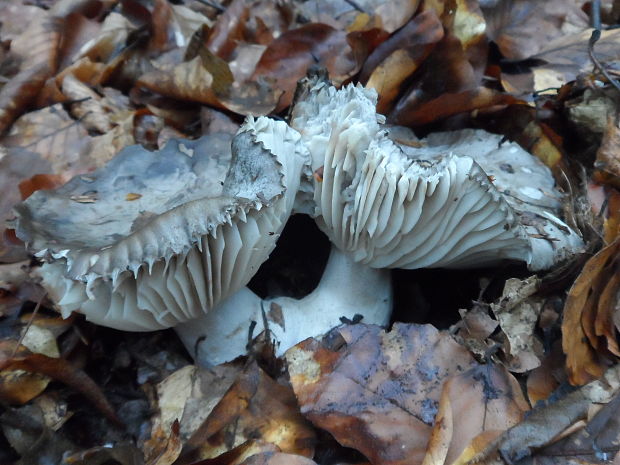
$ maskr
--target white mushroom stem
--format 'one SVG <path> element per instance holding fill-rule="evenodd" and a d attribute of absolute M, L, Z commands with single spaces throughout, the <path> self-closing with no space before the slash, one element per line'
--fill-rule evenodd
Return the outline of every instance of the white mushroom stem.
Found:
<path fill-rule="evenodd" d="M 242 289 L 203 317 L 177 326 L 176 330 L 186 347 L 198 363 L 209 366 L 226 362 L 246 353 L 250 325 L 255 322 L 254 337 L 264 330 L 262 311 L 264 310 L 271 336 L 276 342 L 276 354 L 281 355 L 290 347 L 309 337 L 318 336 L 347 321 L 357 321 L 360 315 L 366 324 L 388 325 L 392 307 L 392 290 L 389 270 L 374 269 L 353 261 L 350 257 L 333 247 L 320 283 L 314 291 L 302 299 L 279 297 L 263 301 L 246 287 Z"/>

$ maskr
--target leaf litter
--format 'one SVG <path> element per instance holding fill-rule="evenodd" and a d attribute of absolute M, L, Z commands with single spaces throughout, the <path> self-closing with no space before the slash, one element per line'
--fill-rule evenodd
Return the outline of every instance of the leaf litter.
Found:
<path fill-rule="evenodd" d="M 620 220 L 618 110 L 618 2 L 602 2 L 603 31 L 595 42 L 588 25 L 599 2 L 432 0 L 302 2 L 232 1 L 134 1 L 65 0 L 41 2 L 12 0 L 0 5 L 0 168 L 2 235 L 0 246 L 0 462 L 96 464 L 253 464 L 370 463 L 374 464 L 557 463 L 610 463 L 620 457 L 618 367 L 620 319 L 619 240 Z M 362 324 L 344 326 L 291 348 L 282 361 L 257 348 L 250 357 L 217 367 L 195 367 L 172 333 L 125 334 L 92 326 L 78 317 L 62 321 L 31 273 L 37 266 L 10 228 L 11 207 L 36 190 L 51 188 L 105 164 L 123 147 L 137 143 L 149 150 L 161 148 L 170 137 L 191 138 L 218 132 L 234 133 L 245 115 L 286 115 L 298 80 L 317 67 L 325 67 L 336 86 L 357 81 L 378 91 L 380 113 L 419 137 L 436 130 L 483 128 L 514 140 L 546 163 L 566 192 L 566 222 L 582 226 L 587 254 L 545 275 L 534 276 L 519 267 L 457 275 L 468 287 L 441 278 L 426 290 L 410 283 L 398 305 L 407 315 L 387 330 Z M 73 199 L 86 204 L 98 201 L 95 191 Z M 128 204 L 141 198 L 138 191 L 125 194 Z M 41 315 L 29 316 L 37 303 L 42 302 Z"/>

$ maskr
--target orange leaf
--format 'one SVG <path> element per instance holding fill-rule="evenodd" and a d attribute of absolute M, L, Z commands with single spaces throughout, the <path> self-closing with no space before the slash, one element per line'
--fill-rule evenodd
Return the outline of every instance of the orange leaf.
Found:
<path fill-rule="evenodd" d="M 594 322 L 597 299 L 603 289 L 614 258 L 620 250 L 620 238 L 613 243 L 604 248 L 587 261 L 581 273 L 575 281 L 569 292 L 565 305 L 562 332 L 563 349 L 567 357 L 566 361 L 570 383 L 579 385 L 587 382 L 602 375 L 605 366 L 590 343 L 596 343 L 596 334 L 594 330 Z"/>
<path fill-rule="evenodd" d="M 38 190 L 51 190 L 64 184 L 68 180 L 66 176 L 53 174 L 38 174 L 19 183 L 19 188 L 22 200 L 26 199 L 33 193 Z"/>

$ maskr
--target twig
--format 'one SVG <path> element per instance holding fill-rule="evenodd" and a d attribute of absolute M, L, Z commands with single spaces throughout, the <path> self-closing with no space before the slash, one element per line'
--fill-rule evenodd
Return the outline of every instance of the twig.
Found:
<path fill-rule="evenodd" d="M 601 29 L 601 14 L 600 16 L 601 8 L 601 0 L 593 0 L 591 3 L 591 7 L 590 9 L 591 13 L 590 15 L 591 25 L 594 29 L 599 30 Z"/>
<path fill-rule="evenodd" d="M 594 65 L 603 75 L 609 82 L 612 85 L 620 92 L 620 84 L 616 80 L 612 78 L 596 57 L 594 53 L 594 46 L 596 42 L 600 39 L 601 33 L 600 29 L 594 29 L 588 43 L 588 51 L 590 58 Z"/>
<path fill-rule="evenodd" d="M 369 12 L 367 11 L 360 5 L 354 0 L 345 0 L 345 2 L 352 6 L 355 9 L 363 13 L 369 14 Z"/>
<path fill-rule="evenodd" d="M 31 326 L 44 298 L 48 295 L 46 291 L 41 297 L 37 303 L 29 319 L 27 324 L 18 341 L 9 359 L 13 359 L 17 353 L 18 349 L 22 343 L 28 331 Z"/>
<path fill-rule="evenodd" d="M 225 9 L 222 5 L 217 2 L 213 0 L 196 0 L 199 2 L 205 5 L 213 8 L 219 11 L 220 13 L 225 11 Z"/>

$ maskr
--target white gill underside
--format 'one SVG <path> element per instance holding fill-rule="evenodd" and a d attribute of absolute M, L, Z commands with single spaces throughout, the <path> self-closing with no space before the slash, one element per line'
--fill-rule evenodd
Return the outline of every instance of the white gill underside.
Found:
<path fill-rule="evenodd" d="M 311 153 L 313 169 L 323 178 L 315 182 L 314 198 L 316 206 L 315 216 L 318 224 L 340 250 L 350 253 L 356 261 L 378 268 L 387 267 L 412 269 L 426 267 L 449 267 L 454 268 L 489 265 L 505 259 L 515 259 L 529 262 L 531 252 L 527 237 L 508 204 L 471 157 L 454 156 L 447 153 L 437 161 L 417 160 L 407 155 L 387 137 L 380 124 L 381 116 L 375 113 L 375 93 L 360 87 L 349 86 L 337 91 L 319 83 L 311 92 L 308 99 L 298 104 L 291 123 L 301 134 Z"/>
<path fill-rule="evenodd" d="M 483 171 L 468 157 L 448 156 L 430 168 L 423 167 L 420 162 L 401 158 L 385 156 L 387 150 L 399 150 L 387 141 L 381 144 L 371 143 L 363 159 L 359 159 L 359 151 L 348 151 L 348 144 L 339 140 L 347 136 L 346 131 L 333 131 L 326 154 L 322 182 L 318 183 L 314 198 L 320 208 L 319 224 L 341 250 L 351 253 L 357 261 L 379 268 L 461 267 L 490 264 L 506 258 L 527 259 L 528 243 L 517 227 L 511 210 L 494 190 Z M 359 163 L 363 163 L 360 172 L 355 166 Z"/>
<path fill-rule="evenodd" d="M 283 223 L 277 212 L 270 209 L 264 209 L 259 214 L 255 211 L 249 213 L 244 221 L 221 225 L 212 233 L 204 236 L 186 253 L 173 256 L 167 261 L 159 260 L 150 268 L 145 264 L 138 269 L 136 279 L 131 271 L 126 271 L 118 278 L 115 289 L 110 279 L 99 278 L 93 281 L 89 299 L 85 283 L 64 278 L 58 267 L 64 267 L 61 261 L 44 265 L 40 272 L 48 289 L 57 302 L 65 317 L 72 311 L 81 310 L 89 321 L 118 329 L 138 331 L 169 327 L 201 316 L 231 294 L 246 285 L 275 246 L 274 235 L 279 234 Z"/>

